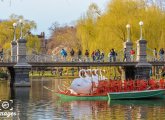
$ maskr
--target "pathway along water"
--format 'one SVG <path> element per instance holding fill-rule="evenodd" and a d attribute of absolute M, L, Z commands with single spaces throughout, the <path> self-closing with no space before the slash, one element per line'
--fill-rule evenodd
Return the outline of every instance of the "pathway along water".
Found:
<path fill-rule="evenodd" d="M 165 119 L 165 100 L 156 99 L 154 100 L 129 100 L 131 101 L 126 100 L 104 101 L 68 101 L 60 100 L 52 93 L 43 87 L 46 86 L 56 90 L 58 84 L 66 83 L 67 80 L 57 79 L 39 78 L 37 79 L 33 79 L 31 80 L 32 84 L 31 88 L 21 88 L 11 89 L 7 86 L 7 82 L 5 81 L 0 81 L 0 99 L 14 100 L 13 104 L 13 108 L 14 108 L 12 112 L 16 112 L 16 116 L 13 116 L 14 120 L 55 120 L 59 119 L 66 120 L 71 119 L 82 120 L 80 119 L 87 120 L 96 120 L 94 119 L 101 120 L 123 120 L 144 119 L 148 119 L 146 120 L 154 119 L 158 119 L 162 120 Z M 1 109 L 0 113 L 3 112 Z"/>

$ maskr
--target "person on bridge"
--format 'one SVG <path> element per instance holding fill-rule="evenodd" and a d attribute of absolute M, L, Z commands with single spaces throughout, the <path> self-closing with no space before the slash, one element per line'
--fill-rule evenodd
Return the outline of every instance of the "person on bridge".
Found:
<path fill-rule="evenodd" d="M 157 51 L 155 47 L 153 51 L 154 61 L 157 61 Z"/>
<path fill-rule="evenodd" d="M 79 48 L 77 55 L 78 53 L 78 61 L 81 61 L 82 52 Z"/>
<path fill-rule="evenodd" d="M 108 54 L 109 60 L 109 62 L 113 62 L 111 61 L 115 62 L 116 60 L 116 58 L 117 54 L 113 48 L 109 51 L 111 52 Z"/>
<path fill-rule="evenodd" d="M 90 61 L 89 58 L 89 51 L 87 49 L 85 53 L 86 61 L 89 62 Z"/>
<path fill-rule="evenodd" d="M 113 58 L 112 54 L 112 50 L 110 50 L 109 54 L 108 52 L 109 62 L 112 62 L 112 56 Z"/>
<path fill-rule="evenodd" d="M 159 52 L 160 57 L 160 61 L 163 61 L 164 59 L 164 49 L 162 47 Z"/>
<path fill-rule="evenodd" d="M 98 48 L 95 53 L 95 57 L 96 61 L 99 61 L 100 59 L 100 50 Z"/>
<path fill-rule="evenodd" d="M 74 61 L 74 53 L 75 53 L 73 49 L 70 51 L 71 61 Z"/>
<path fill-rule="evenodd" d="M 104 62 L 104 52 L 102 51 L 100 55 L 100 61 Z"/>
<path fill-rule="evenodd" d="M 93 62 L 95 61 L 95 51 L 93 51 L 91 55 Z"/>
<path fill-rule="evenodd" d="M 60 53 L 61 53 L 61 57 L 62 56 L 64 61 L 66 61 L 67 53 L 67 51 L 63 49 L 62 49 Z"/>
<path fill-rule="evenodd" d="M 127 52 L 125 47 L 124 50 L 124 55 L 123 62 L 126 61 L 127 61 Z"/>
<path fill-rule="evenodd" d="M 131 48 L 130 52 L 131 62 L 135 61 L 134 60 L 135 51 Z"/>
<path fill-rule="evenodd" d="M 113 61 L 116 62 L 117 56 L 117 51 L 116 53 L 115 49 L 113 49 L 113 55 L 114 53 Z"/>

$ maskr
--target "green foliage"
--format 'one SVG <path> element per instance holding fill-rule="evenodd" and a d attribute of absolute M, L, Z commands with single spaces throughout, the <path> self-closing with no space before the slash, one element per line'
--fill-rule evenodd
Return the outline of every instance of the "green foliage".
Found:
<path fill-rule="evenodd" d="M 148 42 L 148 47 L 153 49 L 155 47 L 159 49 L 163 47 L 165 47 L 165 12 L 155 5 L 154 4 L 149 6 L 145 2 L 145 0 L 111 0 L 107 6 L 107 8 L 105 12 L 101 14 L 100 15 L 99 9 L 97 5 L 93 4 L 90 6 L 85 15 L 78 20 L 77 25 L 77 35 L 80 40 L 81 40 L 83 51 L 88 48 L 90 52 L 91 52 L 96 49 L 102 49 L 107 53 L 112 48 L 114 48 L 119 51 L 119 50 L 123 49 L 123 42 L 126 41 L 127 34 L 126 25 L 129 24 L 131 25 L 131 40 L 134 44 L 134 47 L 136 47 L 136 42 L 140 37 L 140 30 L 139 21 L 143 20 L 144 24 L 143 28 L 143 32 L 144 40 L 145 38 Z"/>
<path fill-rule="evenodd" d="M 25 38 L 28 40 L 28 41 L 26 45 L 28 50 L 28 51 L 32 53 L 32 51 L 36 51 L 34 52 L 39 53 L 41 48 L 41 44 L 40 40 L 37 36 L 29 35 Z"/>
<path fill-rule="evenodd" d="M 27 20 L 22 17 L 24 16 L 20 16 L 13 14 L 9 17 L 9 19 L 8 20 L 4 20 L 0 22 L 0 48 L 2 48 L 6 49 L 10 48 L 10 44 L 13 39 L 13 34 L 14 30 L 13 27 L 13 23 L 18 23 L 19 19 L 23 19 L 24 23 L 23 21 L 23 35 L 25 35 L 27 40 L 27 47 L 34 48 L 36 48 L 38 52 L 39 51 L 40 45 L 39 39 L 35 36 L 33 35 L 27 35 L 32 29 L 36 29 L 36 23 L 33 21 Z M 20 28 L 19 23 L 16 28 L 16 38 L 19 39 L 20 37 Z"/>

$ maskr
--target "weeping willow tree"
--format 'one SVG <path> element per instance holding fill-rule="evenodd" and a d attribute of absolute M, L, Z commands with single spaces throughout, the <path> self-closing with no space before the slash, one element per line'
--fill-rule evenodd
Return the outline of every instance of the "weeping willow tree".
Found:
<path fill-rule="evenodd" d="M 83 52 L 84 51 L 87 49 L 90 51 L 97 46 L 98 42 L 97 43 L 98 38 L 97 33 L 98 31 L 96 25 L 97 27 L 96 23 L 97 25 L 97 20 L 100 15 L 101 14 L 99 9 L 97 5 L 95 4 L 91 4 L 89 7 L 88 11 L 87 11 L 86 15 L 82 16 L 82 17 L 79 21 L 78 19 L 77 30 L 77 35 L 80 40 L 81 40 Z"/>
<path fill-rule="evenodd" d="M 91 4 L 85 15 L 78 20 L 77 25 L 77 35 L 80 40 L 81 40 L 83 50 L 88 49 L 89 49 L 91 53 L 93 50 L 98 49 L 102 49 L 107 53 L 110 49 L 114 48 L 118 51 L 119 51 L 124 48 L 123 47 L 123 42 L 125 42 L 127 36 L 126 25 L 129 24 L 131 25 L 131 40 L 134 44 L 134 46 L 136 46 L 136 42 L 140 37 L 140 28 L 138 23 L 142 20 L 144 23 L 143 30 L 143 34 L 144 38 L 148 41 L 148 48 L 152 48 L 151 49 L 155 48 L 159 49 L 163 47 L 164 49 L 165 47 L 165 12 L 159 7 L 155 4 L 148 5 L 145 0 L 111 0 L 107 6 L 106 10 L 105 12 L 101 14 L 99 9 L 97 5 L 95 4 Z"/>
<path fill-rule="evenodd" d="M 11 41 L 13 40 L 13 33 L 14 29 L 13 28 L 13 23 L 18 23 L 19 19 L 23 19 L 24 23 L 23 28 L 23 34 L 27 40 L 27 47 L 31 49 L 34 48 L 38 51 L 40 50 L 40 41 L 37 36 L 30 34 L 29 34 L 31 30 L 36 29 L 36 23 L 33 21 L 27 20 L 22 17 L 24 16 L 20 16 L 13 14 L 13 16 L 12 14 L 8 20 L 4 20 L 0 21 L 0 48 L 6 49 L 10 48 Z M 20 37 L 20 30 L 19 26 L 20 28 L 19 24 L 16 29 L 16 38 L 19 39 Z"/>

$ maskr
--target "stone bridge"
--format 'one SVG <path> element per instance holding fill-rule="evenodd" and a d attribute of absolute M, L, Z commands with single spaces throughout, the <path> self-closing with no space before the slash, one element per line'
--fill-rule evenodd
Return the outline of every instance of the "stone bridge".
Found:
<path fill-rule="evenodd" d="M 149 79 L 150 75 L 151 67 L 154 66 L 164 66 L 165 64 L 165 60 L 161 58 L 162 59 L 156 59 L 152 56 L 153 52 L 153 50 L 146 47 L 147 45 L 147 41 L 143 38 L 142 33 L 142 25 L 140 25 L 141 32 L 140 34 L 140 38 L 137 42 L 136 53 L 134 60 L 131 60 L 131 57 L 130 52 L 133 47 L 133 43 L 131 41 L 129 33 L 130 33 L 129 28 L 127 28 L 128 37 L 126 41 L 124 44 L 126 60 L 123 63 L 123 58 L 124 54 L 122 49 L 118 54 L 118 55 L 114 62 L 110 62 L 108 57 L 105 56 L 103 61 L 98 61 L 92 62 L 92 58 L 83 57 L 83 55 L 81 59 L 77 59 L 77 57 L 74 58 L 74 60 L 64 59 L 60 56 L 43 54 L 30 54 L 27 50 L 26 46 L 26 42 L 27 42 L 22 35 L 22 28 L 21 31 L 21 35 L 20 39 L 16 40 L 16 37 L 14 33 L 14 38 L 12 42 L 11 43 L 11 49 L 4 51 L 4 53 L 1 57 L 0 67 L 7 67 L 9 71 L 11 76 L 11 81 L 10 79 L 11 86 L 30 86 L 29 77 L 29 71 L 30 71 L 32 67 L 78 67 L 105 66 L 121 66 L 123 70 L 122 73 L 122 78 L 125 79 L 135 79 L 135 76 L 141 76 L 142 79 Z"/>

